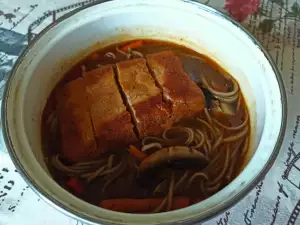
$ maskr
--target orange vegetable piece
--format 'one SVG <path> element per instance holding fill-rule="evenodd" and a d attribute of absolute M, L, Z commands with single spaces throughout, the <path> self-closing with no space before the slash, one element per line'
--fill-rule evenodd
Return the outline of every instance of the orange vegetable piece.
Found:
<path fill-rule="evenodd" d="M 139 40 L 132 42 L 126 45 L 121 48 L 122 51 L 127 52 L 130 50 L 128 49 L 133 49 L 143 46 L 143 42 L 142 40 Z"/>
<path fill-rule="evenodd" d="M 148 155 L 137 148 L 135 146 L 131 145 L 130 146 L 128 151 L 136 158 L 141 161 L 143 161 Z"/>
<path fill-rule="evenodd" d="M 65 184 L 66 188 L 68 188 L 72 193 L 77 194 L 82 194 L 84 192 L 85 188 L 84 184 L 76 177 L 70 177 Z"/>

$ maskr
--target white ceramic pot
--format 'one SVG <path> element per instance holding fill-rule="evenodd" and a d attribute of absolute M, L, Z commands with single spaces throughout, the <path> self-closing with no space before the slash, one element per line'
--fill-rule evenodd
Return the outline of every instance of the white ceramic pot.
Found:
<path fill-rule="evenodd" d="M 103 1 L 68 14 L 42 32 L 24 52 L 16 64 L 7 85 L 2 106 L 2 117 L 4 137 L 12 159 L 23 177 L 39 195 L 51 204 L 68 215 L 75 217 L 89 224 L 168 224 L 201 222 L 221 212 L 236 203 L 251 190 L 266 173 L 276 158 L 283 138 L 286 122 L 286 97 L 280 74 L 270 57 L 257 41 L 238 24 L 215 10 L 198 3 L 186 0 L 118 0 L 114 1 Z M 65 72 L 77 61 L 96 47 L 104 46 L 117 42 L 137 38 L 145 38 L 165 40 L 187 46 L 210 57 L 220 64 L 226 70 L 239 82 L 249 108 L 251 121 L 251 142 L 249 160 L 245 168 L 238 177 L 225 188 L 205 201 L 181 210 L 158 214 L 140 215 L 126 214 L 105 210 L 87 203 L 75 197 L 60 187 L 50 176 L 45 165 L 41 149 L 41 114 L 49 94 Z"/>

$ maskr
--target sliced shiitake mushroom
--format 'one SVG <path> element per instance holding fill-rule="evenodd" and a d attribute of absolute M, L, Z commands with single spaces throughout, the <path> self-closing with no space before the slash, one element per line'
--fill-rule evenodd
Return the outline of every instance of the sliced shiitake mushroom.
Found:
<path fill-rule="evenodd" d="M 196 168 L 200 169 L 204 168 L 208 165 L 209 161 L 208 157 L 202 153 L 194 149 L 188 147 L 182 146 L 174 146 L 172 147 L 164 148 L 152 154 L 145 159 L 143 161 L 138 168 L 139 176 L 152 175 L 156 172 L 159 172 L 161 169 L 166 168 L 183 169 Z"/>

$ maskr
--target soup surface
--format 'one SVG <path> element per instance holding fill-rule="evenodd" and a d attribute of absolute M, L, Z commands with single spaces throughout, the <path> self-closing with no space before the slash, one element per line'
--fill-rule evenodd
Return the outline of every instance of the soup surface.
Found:
<path fill-rule="evenodd" d="M 150 40 L 136 40 L 111 46 L 93 52 L 70 70 L 57 85 L 50 95 L 43 113 L 42 128 L 42 140 L 46 160 L 54 179 L 63 187 L 78 197 L 92 204 L 111 210 L 132 213 L 158 213 L 183 208 L 202 201 L 222 189 L 236 177 L 243 167 L 249 146 L 250 131 L 248 110 L 237 82 L 210 59 L 185 47 L 166 42 Z"/>

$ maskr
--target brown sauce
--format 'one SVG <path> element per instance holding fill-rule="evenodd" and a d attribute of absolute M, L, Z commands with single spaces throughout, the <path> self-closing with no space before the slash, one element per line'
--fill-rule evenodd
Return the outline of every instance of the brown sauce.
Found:
<path fill-rule="evenodd" d="M 230 183 L 242 170 L 249 145 L 250 129 L 247 106 L 240 90 L 232 96 L 218 96 L 211 92 L 211 88 L 218 93 L 229 93 L 234 91 L 234 79 L 210 59 L 186 47 L 167 42 L 152 40 L 137 40 L 142 42 L 124 54 L 115 49 L 123 49 L 136 41 L 120 43 L 97 50 L 83 59 L 69 70 L 53 90 L 43 111 L 42 128 L 42 142 L 45 156 L 48 160 L 49 169 L 54 179 L 62 186 L 80 198 L 92 204 L 114 210 L 119 209 L 103 204 L 102 200 L 118 199 L 116 204 L 130 202 L 130 199 L 141 199 L 166 198 L 166 205 L 162 207 L 157 212 L 167 211 L 188 206 L 203 200 L 214 194 Z M 64 172 L 52 163 L 52 158 L 60 153 L 59 160 L 67 167 L 76 166 L 78 162 L 72 162 L 61 155 L 62 137 L 60 131 L 60 124 L 56 114 L 52 115 L 56 110 L 58 102 L 57 91 L 64 88 L 64 85 L 82 77 L 83 72 L 92 71 L 107 65 L 112 65 L 116 73 L 116 64 L 129 59 L 127 54 L 131 54 L 129 60 L 141 58 L 140 52 L 143 57 L 165 51 L 170 51 L 176 55 L 182 63 L 184 71 L 190 76 L 191 82 L 196 83 L 199 89 L 205 98 L 205 109 L 196 117 L 174 120 L 171 129 L 178 126 L 183 130 L 169 132 L 171 139 L 176 141 L 167 143 L 161 142 L 162 148 L 166 148 L 174 146 L 185 146 L 193 149 L 197 144 L 201 147 L 195 149 L 205 156 L 204 165 L 200 167 L 191 167 L 191 159 L 175 159 L 174 163 L 159 165 L 149 174 L 141 172 L 140 166 L 142 161 L 128 151 L 129 146 L 122 146 L 118 149 L 109 150 L 90 160 L 102 160 L 109 163 L 102 169 L 109 175 L 102 175 L 89 181 L 81 175 L 88 172 L 78 173 L 70 173 Z M 120 211 L 138 213 L 151 213 L 160 205 L 150 206 L 146 209 L 139 211 L 140 206 L 132 200 L 132 204 L 127 207 L 133 207 L 133 211 L 119 210 Z M 147 63 L 147 65 L 156 86 L 161 92 L 165 91 L 165 86 L 161 83 Z M 131 144 L 140 150 L 145 146 L 141 140 L 146 137 L 137 137 L 138 141 Z M 189 200 L 187 204 L 180 205 L 172 207 L 181 196 Z M 165 104 L 175 105 L 172 98 L 169 103 L 164 97 L 164 93 L 159 93 L 160 97 Z M 81 184 L 81 190 L 74 188 L 74 183 L 69 185 L 70 179 Z M 145 154 L 149 157 L 160 149 L 148 149 Z M 119 170 L 121 174 L 109 173 L 109 164 L 111 168 Z M 172 193 L 173 203 L 167 198 L 170 188 L 174 189 Z M 189 140 L 182 140 L 188 135 L 191 139 L 194 134 L 193 142 L 186 144 Z M 202 82 L 204 76 L 209 87 Z M 102 167 L 99 163 L 99 168 L 95 167 L 90 173 Z M 113 175 L 117 175 L 115 179 L 108 181 Z M 123 170 L 117 168 L 119 162 Z M 162 139 L 163 134 L 155 136 Z M 128 108 L 128 101 L 123 104 Z M 155 120 L 149 116 L 148 120 Z M 135 135 L 138 135 L 134 126 Z M 119 79 L 115 74 L 114 79 Z M 193 134 L 189 134 L 189 128 Z M 194 160 L 201 162 L 199 158 Z"/>

